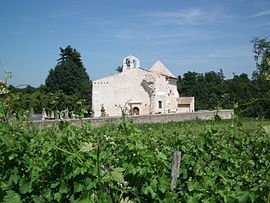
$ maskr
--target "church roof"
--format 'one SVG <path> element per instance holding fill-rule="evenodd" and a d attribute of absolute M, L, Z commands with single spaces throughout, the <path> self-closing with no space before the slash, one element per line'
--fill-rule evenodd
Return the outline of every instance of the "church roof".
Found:
<path fill-rule="evenodd" d="M 150 71 L 163 75 L 168 76 L 174 78 L 175 78 L 177 77 L 173 75 L 166 67 L 162 62 L 158 60 L 158 61 L 155 62 L 150 69 Z"/>

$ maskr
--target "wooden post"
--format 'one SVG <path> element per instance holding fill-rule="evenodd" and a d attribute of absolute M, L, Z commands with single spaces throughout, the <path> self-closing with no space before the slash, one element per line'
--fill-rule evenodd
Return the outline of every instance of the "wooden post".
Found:
<path fill-rule="evenodd" d="M 181 152 L 177 151 L 176 151 L 173 156 L 172 163 L 172 169 L 171 174 L 172 178 L 171 183 L 171 190 L 174 190 L 176 186 L 176 182 L 179 176 L 179 170 L 181 162 Z"/>

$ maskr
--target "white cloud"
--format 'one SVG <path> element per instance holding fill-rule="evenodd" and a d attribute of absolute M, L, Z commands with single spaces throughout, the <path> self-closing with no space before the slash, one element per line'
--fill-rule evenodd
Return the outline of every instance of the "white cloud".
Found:
<path fill-rule="evenodd" d="M 121 39 L 124 40 L 130 40 L 134 39 L 134 30 L 130 29 L 122 29 L 124 30 L 120 30 L 117 34 L 116 32 L 116 37 Z"/>
<path fill-rule="evenodd" d="M 209 53 L 204 53 L 206 54 L 202 55 L 204 58 L 213 59 L 232 58 L 248 58 L 252 56 L 252 54 L 251 50 L 246 49 L 246 47 L 241 47 L 235 48 L 237 47 L 232 47 L 230 48 L 226 48 L 213 50 L 213 49 L 206 51 Z"/>
<path fill-rule="evenodd" d="M 196 9 L 184 9 L 175 11 L 157 12 L 149 12 L 142 15 L 144 16 L 151 17 L 154 25 L 165 25 L 169 24 L 184 25 L 200 25 L 218 22 L 220 23 L 232 18 L 232 15 L 228 14 L 225 14 L 221 9 L 217 8 L 209 11 L 203 10 L 199 8 L 194 8 Z"/>
<path fill-rule="evenodd" d="M 141 44 L 150 46 L 161 45 L 166 45 L 178 43 L 188 43 L 196 41 L 207 40 L 211 39 L 217 35 L 217 31 L 207 31 L 205 30 L 192 28 L 188 29 L 176 29 L 172 30 L 152 29 L 147 29 L 147 27 L 139 27 L 141 28 L 136 27 L 138 28 L 126 28 L 112 32 L 107 33 L 108 38 L 114 37 L 118 39 L 122 40 L 126 42 L 129 41 L 129 43 Z"/>
<path fill-rule="evenodd" d="M 164 23 L 181 24 L 196 24 L 200 18 L 204 15 L 202 11 L 199 9 L 192 9 L 188 10 L 181 10 L 173 12 L 162 12 L 148 13 L 147 15 L 151 17 L 158 18 L 160 23 Z"/>
<path fill-rule="evenodd" d="M 260 11 L 253 15 L 249 16 L 249 18 L 253 18 L 260 17 L 268 15 L 270 15 L 270 9 L 268 10 L 266 10 Z"/>

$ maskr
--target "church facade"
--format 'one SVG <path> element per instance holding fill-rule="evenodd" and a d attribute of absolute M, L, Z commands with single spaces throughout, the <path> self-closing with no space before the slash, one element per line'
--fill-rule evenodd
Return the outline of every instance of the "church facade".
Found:
<path fill-rule="evenodd" d="M 177 78 L 159 61 L 155 62 L 151 68 L 147 70 L 141 68 L 139 59 L 131 55 L 123 59 L 123 69 L 120 73 L 93 81 L 92 102 L 94 117 L 107 116 L 121 116 L 122 110 L 126 109 L 129 115 L 137 115 L 158 114 L 169 113 L 194 112 L 194 97 L 179 97 L 179 94 L 177 90 Z"/>

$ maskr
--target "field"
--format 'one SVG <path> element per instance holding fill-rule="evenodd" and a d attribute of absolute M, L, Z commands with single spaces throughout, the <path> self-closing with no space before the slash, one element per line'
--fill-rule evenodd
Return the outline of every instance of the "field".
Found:
<path fill-rule="evenodd" d="M 270 202 L 270 121 L 255 120 L 225 121 L 192 121 L 175 123 L 135 125 L 125 120 L 113 125 L 106 125 L 95 129 L 89 124 L 85 124 L 81 127 L 73 126 L 63 122 L 49 128 L 39 129 L 16 120 L 9 122 L 0 121 L 0 202 L 123 202 L 246 202 Z M 175 151 L 180 151 L 182 155 L 179 177 L 175 189 L 170 190 L 171 178 L 171 168 L 172 158 Z"/>

